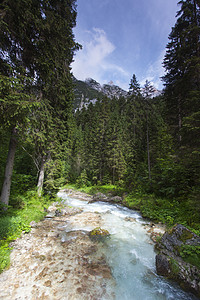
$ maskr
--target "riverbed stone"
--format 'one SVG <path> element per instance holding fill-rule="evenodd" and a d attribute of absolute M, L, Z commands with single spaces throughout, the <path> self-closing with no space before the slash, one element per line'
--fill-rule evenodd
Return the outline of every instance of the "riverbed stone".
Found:
<path fill-rule="evenodd" d="M 64 190 L 60 190 L 60 192 L 67 194 L 69 197 L 74 198 L 81 200 L 88 201 L 88 202 L 92 200 L 92 196 L 90 196 L 90 195 L 83 192 L 78 191 L 71 189 L 62 189 Z"/>
<path fill-rule="evenodd" d="M 37 223 L 37 227 L 33 228 L 30 233 L 23 235 L 12 243 L 11 264 L 9 269 L 0 274 L 0 299 L 6 300 L 43 299 L 79 299 L 83 300 L 94 299 L 114 299 L 114 295 L 110 291 L 110 287 L 115 285 L 115 281 L 112 277 L 111 272 L 105 260 L 99 257 L 98 246 L 96 242 L 91 240 L 88 234 L 78 229 L 84 227 L 87 223 L 94 228 L 102 225 L 102 221 L 100 215 L 92 212 L 84 212 L 66 207 L 66 214 L 45 219 Z M 61 232 L 60 228 L 76 230 L 68 233 L 71 238 L 69 243 L 62 243 L 61 238 Z"/>
<path fill-rule="evenodd" d="M 125 221 L 134 222 L 136 222 L 136 218 L 130 217 L 125 217 Z"/>
<path fill-rule="evenodd" d="M 118 196 L 113 196 L 115 197 L 111 197 L 110 200 L 111 202 L 118 203 L 122 203 L 122 199 L 123 201 L 122 197 Z"/>
<path fill-rule="evenodd" d="M 108 231 L 105 229 L 98 227 L 96 228 L 95 228 L 91 231 L 89 233 L 89 237 L 94 240 L 98 240 L 97 241 L 99 240 L 102 241 L 104 238 L 109 236 L 110 235 Z"/>
<path fill-rule="evenodd" d="M 32 227 L 30 228 L 36 228 L 37 227 L 37 223 L 35 221 L 31 221 L 29 225 Z"/>
<path fill-rule="evenodd" d="M 112 194 L 105 195 L 105 194 L 99 192 L 95 194 L 94 194 L 92 198 L 89 202 L 90 203 L 96 202 L 98 201 L 103 202 L 118 203 L 122 203 L 122 199 L 123 201 L 122 197 L 118 196 L 112 196 Z"/>
<path fill-rule="evenodd" d="M 189 253 L 193 253 L 191 251 L 195 251 L 194 249 L 200 249 L 200 237 L 191 231 L 181 224 L 177 224 L 169 231 L 164 234 L 160 240 L 156 245 L 156 249 L 158 250 L 158 254 L 156 256 L 156 269 L 158 274 L 174 280 L 179 283 L 181 287 L 187 291 L 191 292 L 199 297 L 200 297 L 200 270 L 198 266 L 194 263 L 188 261 L 187 257 L 183 255 L 183 251 L 184 247 L 189 247 L 186 249 L 191 249 Z"/>

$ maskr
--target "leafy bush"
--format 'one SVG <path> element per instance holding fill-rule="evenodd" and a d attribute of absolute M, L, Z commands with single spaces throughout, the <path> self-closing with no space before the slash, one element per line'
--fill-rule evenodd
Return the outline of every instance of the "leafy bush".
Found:
<path fill-rule="evenodd" d="M 7 216 L 0 218 L 0 240 L 8 238 L 11 239 L 15 239 L 22 231 L 29 232 L 30 230 L 30 226 L 27 224 L 26 223 L 21 216 Z"/>
<path fill-rule="evenodd" d="M 196 212 L 195 207 L 191 207 L 190 202 L 186 200 L 176 199 L 163 198 L 159 198 L 153 194 L 144 194 L 137 192 L 133 192 L 127 196 L 124 201 L 125 201 L 126 205 L 133 209 L 139 209 L 144 217 L 151 219 L 155 221 L 165 223 L 170 227 L 177 223 L 183 224 L 189 228 L 197 234 L 199 234 L 200 227 L 200 223 L 196 216 Z"/>
<path fill-rule="evenodd" d="M 4 245 L 1 241 L 0 244 L 0 273 L 7 267 L 9 266 L 10 262 L 10 253 L 11 249 L 9 247 L 7 243 L 4 243 Z"/>
<path fill-rule="evenodd" d="M 81 187 L 88 186 L 90 185 L 88 179 L 87 173 L 85 169 L 81 172 L 81 173 L 76 182 L 76 184 L 79 188 Z"/>
<path fill-rule="evenodd" d="M 22 232 L 27 233 L 29 232 L 31 228 L 29 224 L 33 220 L 37 222 L 43 218 L 45 214 L 44 208 L 46 208 L 50 205 L 50 201 L 49 197 L 39 197 L 35 191 L 29 191 L 20 196 L 19 194 L 18 199 L 23 203 L 23 207 L 14 208 L 10 206 L 6 211 L 2 211 L 0 218 L 0 273 L 9 265 L 9 256 L 10 252 L 9 243 L 14 240 L 21 235 Z"/>
<path fill-rule="evenodd" d="M 200 268 L 200 246 L 184 245 L 182 245 L 181 248 L 180 254 L 183 259 L 187 262 L 199 268 Z"/>

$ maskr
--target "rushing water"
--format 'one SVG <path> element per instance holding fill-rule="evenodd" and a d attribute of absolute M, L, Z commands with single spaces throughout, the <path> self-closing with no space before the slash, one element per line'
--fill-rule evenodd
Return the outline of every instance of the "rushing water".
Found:
<path fill-rule="evenodd" d="M 103 228 L 109 231 L 111 235 L 103 245 L 101 250 L 107 258 L 107 261 L 112 270 L 112 274 L 116 282 L 115 290 L 116 300 L 193 300 L 197 298 L 190 294 L 183 291 L 175 284 L 166 280 L 162 277 L 156 274 L 155 265 L 155 256 L 154 247 L 152 244 L 145 228 L 146 221 L 141 217 L 139 213 L 119 205 L 110 204 L 101 202 L 97 202 L 89 204 L 85 201 L 80 200 L 68 197 L 66 193 L 61 192 L 57 195 L 62 198 L 69 205 L 75 207 L 79 207 L 88 212 L 100 212 L 103 220 Z M 89 223 L 86 227 L 78 228 L 74 229 L 90 230 L 93 229 Z"/>

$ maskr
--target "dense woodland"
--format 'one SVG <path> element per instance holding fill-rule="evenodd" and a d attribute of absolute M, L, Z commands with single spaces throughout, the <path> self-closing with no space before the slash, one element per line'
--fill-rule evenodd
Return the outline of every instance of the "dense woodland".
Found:
<path fill-rule="evenodd" d="M 132 207 L 142 209 L 145 215 L 159 218 L 155 211 L 167 203 L 164 214 L 171 225 L 178 220 L 196 230 L 200 230 L 200 0 L 179 0 L 177 20 L 169 35 L 164 62 L 166 73 L 163 78 L 164 90 L 161 96 L 152 99 L 152 85 L 147 80 L 142 94 L 136 75 L 131 78 L 128 97 L 114 98 L 101 97 L 95 104 L 79 110 L 73 110 L 74 89 L 70 65 L 76 52 L 81 46 L 74 40 L 73 29 L 76 23 L 76 0 L 3 0 L 0 6 L 0 129 L 0 176 L 2 215 L 15 208 L 22 209 L 27 205 L 28 193 L 36 191 L 40 200 L 44 196 L 53 197 L 59 188 L 68 183 L 75 183 L 78 187 L 107 185 L 112 184 L 135 197 L 137 195 L 145 201 L 137 205 L 133 203 Z M 147 212 L 148 205 L 151 213 Z"/>

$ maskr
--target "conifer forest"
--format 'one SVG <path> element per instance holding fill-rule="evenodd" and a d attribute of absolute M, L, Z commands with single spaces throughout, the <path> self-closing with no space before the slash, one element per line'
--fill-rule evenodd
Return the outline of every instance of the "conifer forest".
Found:
<path fill-rule="evenodd" d="M 165 75 L 161 78 L 165 87 L 159 96 L 154 96 L 152 83 L 147 80 L 142 88 L 134 71 L 130 81 L 129 90 L 126 95 L 109 97 L 105 95 L 98 94 L 95 102 L 91 102 L 81 108 L 77 103 L 75 95 L 75 83 L 71 68 L 74 55 L 82 47 L 75 38 L 73 30 L 76 25 L 77 8 L 75 0 L 2 0 L 0 6 L 0 192 L 0 237 L 1 241 L 0 249 L 5 257 L 10 236 L 16 238 L 15 233 L 26 229 L 31 220 L 43 218 L 43 208 L 53 200 L 61 187 L 70 186 L 90 192 L 107 190 L 123 197 L 126 206 L 140 211 L 145 218 L 166 224 L 169 228 L 179 222 L 197 234 L 200 235 L 200 0 L 179 0 L 176 22 L 169 33 L 164 60 Z M 0 258 L 0 272 L 6 265 L 5 260 Z"/>

